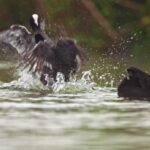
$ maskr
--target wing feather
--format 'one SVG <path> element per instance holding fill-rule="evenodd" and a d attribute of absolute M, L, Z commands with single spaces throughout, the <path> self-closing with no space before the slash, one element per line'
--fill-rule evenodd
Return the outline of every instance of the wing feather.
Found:
<path fill-rule="evenodd" d="M 51 47 L 52 46 L 48 44 L 48 43 L 44 41 L 43 43 L 43 41 L 38 43 L 37 43 L 32 50 L 28 51 L 24 51 L 22 54 L 24 62 L 24 66 L 25 68 L 29 68 L 28 71 L 31 72 L 31 71 L 35 73 L 37 72 L 42 73 L 45 66 L 46 67 L 50 69 L 48 70 L 52 70 L 53 67 L 55 63 L 55 55 Z"/>

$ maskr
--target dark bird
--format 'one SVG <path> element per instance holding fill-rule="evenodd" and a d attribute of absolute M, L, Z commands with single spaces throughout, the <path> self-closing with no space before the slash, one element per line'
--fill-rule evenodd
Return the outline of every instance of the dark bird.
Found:
<path fill-rule="evenodd" d="M 17 49 L 18 53 L 21 55 L 23 62 L 24 67 L 28 67 L 31 72 L 35 74 L 36 73 L 40 74 L 40 78 L 41 82 L 45 85 L 51 84 L 50 82 L 52 78 L 56 81 L 56 76 L 58 72 L 64 73 L 64 77 L 65 81 L 69 81 L 70 76 L 74 74 L 78 71 L 79 71 L 84 59 L 83 52 L 81 48 L 71 39 L 58 39 L 57 42 L 52 41 L 41 27 L 41 26 L 38 14 L 33 14 L 30 19 L 30 25 L 32 29 L 32 33 L 28 31 L 26 27 L 19 25 L 14 25 L 12 26 L 7 30 L 0 33 L 0 41 L 2 41 L 12 46 Z"/>
<path fill-rule="evenodd" d="M 31 71 L 37 72 L 41 74 L 41 81 L 42 81 L 44 85 L 46 85 L 49 79 L 46 82 L 46 78 L 52 78 L 56 81 L 56 76 L 58 72 L 59 72 L 63 73 L 65 81 L 69 81 L 70 75 L 72 75 L 76 73 L 76 72 L 80 70 L 82 62 L 83 62 L 83 52 L 72 39 L 68 39 L 66 38 L 62 39 L 58 39 L 56 43 L 53 42 L 41 28 L 39 19 L 38 15 L 35 14 L 31 16 L 30 23 L 35 39 L 36 44 L 37 43 L 33 49 L 31 51 L 25 52 L 24 59 L 26 66 L 29 66 Z"/>
<path fill-rule="evenodd" d="M 131 67 L 127 69 L 128 76 L 124 78 L 121 82 L 118 87 L 118 96 L 121 97 L 132 99 L 145 99 L 150 98 L 150 75 L 144 72 L 139 69 L 134 67 Z"/>

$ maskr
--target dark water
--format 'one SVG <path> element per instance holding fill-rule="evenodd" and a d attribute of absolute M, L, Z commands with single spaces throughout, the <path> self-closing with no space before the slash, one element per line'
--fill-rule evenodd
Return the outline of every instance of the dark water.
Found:
<path fill-rule="evenodd" d="M 0 150 L 77 150 L 132 150 L 150 150 L 150 102 L 131 101 L 123 100 L 117 97 L 117 90 L 115 87 L 111 88 L 109 87 L 103 88 L 88 80 L 89 72 L 86 72 L 81 79 L 66 84 L 62 82 L 56 83 L 52 89 L 45 88 L 35 79 L 34 79 L 24 71 L 14 69 L 14 65 L 11 63 L 1 62 L 0 68 L 1 77 L 0 92 Z"/>

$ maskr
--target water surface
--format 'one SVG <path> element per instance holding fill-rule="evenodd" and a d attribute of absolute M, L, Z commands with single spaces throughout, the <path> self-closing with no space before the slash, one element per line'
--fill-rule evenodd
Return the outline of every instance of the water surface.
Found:
<path fill-rule="evenodd" d="M 150 103 L 146 101 L 143 102 L 139 101 L 129 101 L 118 98 L 116 87 L 101 87 L 84 77 L 78 80 L 66 84 L 62 83 L 57 84 L 51 89 L 43 87 L 38 80 L 32 78 L 32 76 L 27 74 L 23 71 L 15 69 L 15 65 L 7 63 L 1 62 L 0 69 L 1 76 L 0 93 L 0 150 L 76 150 L 74 149 L 82 150 L 142 150 L 150 150 Z"/>

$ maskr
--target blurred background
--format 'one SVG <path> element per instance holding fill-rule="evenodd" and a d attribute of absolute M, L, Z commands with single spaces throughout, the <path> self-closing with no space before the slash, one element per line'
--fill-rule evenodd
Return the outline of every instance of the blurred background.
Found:
<path fill-rule="evenodd" d="M 86 64 L 83 70 L 91 70 L 94 76 L 94 80 L 99 84 L 103 86 L 116 86 L 121 79 L 124 75 L 127 67 L 131 66 L 135 66 L 140 68 L 146 71 L 150 72 L 150 51 L 150 1 L 148 0 L 28 0 L 24 1 L 16 0 L 0 0 L 0 30 L 7 29 L 10 25 L 15 24 L 21 24 L 27 26 L 30 30 L 28 22 L 30 15 L 37 12 L 46 23 L 46 31 L 52 39 L 56 39 L 60 37 L 69 37 L 74 39 L 82 46 L 85 51 L 87 60 Z"/>
<path fill-rule="evenodd" d="M 0 45 L 0 139 L 0 150 L 80 150 L 150 150 L 150 105 L 149 101 L 137 101 L 124 100 L 117 97 L 117 87 L 120 81 L 126 74 L 126 68 L 133 66 L 140 68 L 150 74 L 150 0 L 0 0 L 0 32 L 8 28 L 13 24 L 20 24 L 25 26 L 31 31 L 28 21 L 30 17 L 33 13 L 37 13 L 41 16 L 41 20 L 45 21 L 46 32 L 54 41 L 61 37 L 69 37 L 75 39 L 80 46 L 84 49 L 86 56 L 86 61 L 78 78 L 79 80 L 63 84 L 58 82 L 51 89 L 42 86 L 40 82 L 33 76 L 18 66 L 15 49 L 11 48 L 11 50 L 4 45 Z M 86 79 L 92 71 L 92 81 Z M 83 71 L 87 71 L 85 77 Z"/>

